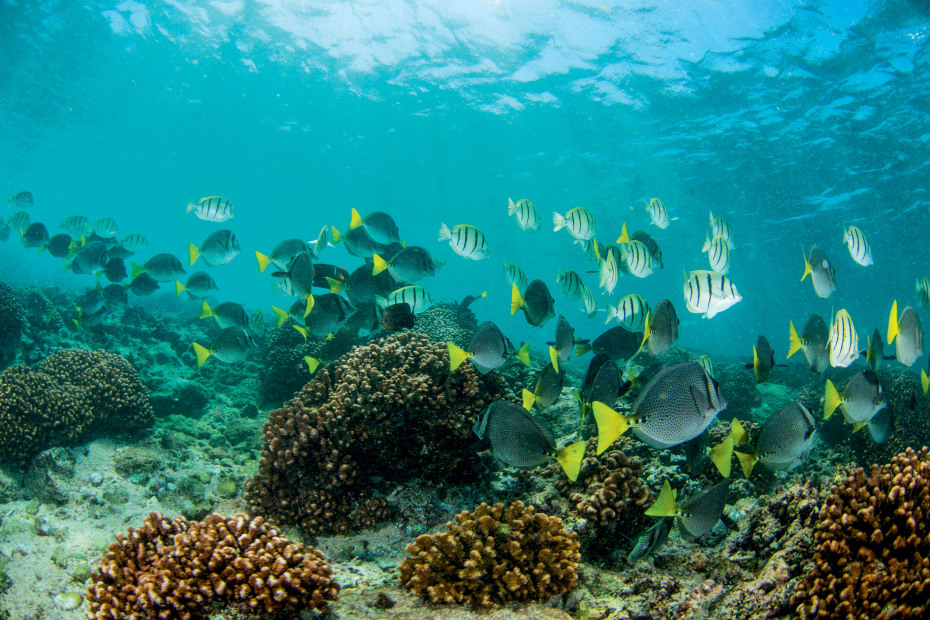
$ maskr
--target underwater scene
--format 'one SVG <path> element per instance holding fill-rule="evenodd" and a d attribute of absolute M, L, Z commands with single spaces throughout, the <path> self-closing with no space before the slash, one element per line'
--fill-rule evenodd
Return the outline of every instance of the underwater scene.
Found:
<path fill-rule="evenodd" d="M 930 309 L 930 5 L 920 0 L 599 1 L 577 0 L 0 0 L 0 409 L 0 620 L 404 619 L 574 620 L 930 619 L 930 369 L 922 325 Z"/>

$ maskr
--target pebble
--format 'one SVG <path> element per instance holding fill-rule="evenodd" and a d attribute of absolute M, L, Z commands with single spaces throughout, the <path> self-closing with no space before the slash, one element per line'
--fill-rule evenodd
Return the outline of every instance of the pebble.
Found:
<path fill-rule="evenodd" d="M 93 486 L 98 487 L 102 484 L 103 480 L 103 476 L 98 472 L 94 472 L 89 475 L 89 481 Z"/>
<path fill-rule="evenodd" d="M 54 604 L 61 609 L 66 610 L 74 610 L 81 606 L 83 601 L 83 597 L 81 594 L 74 592 L 67 592 L 65 593 L 61 593 L 55 596 L 53 600 Z"/>

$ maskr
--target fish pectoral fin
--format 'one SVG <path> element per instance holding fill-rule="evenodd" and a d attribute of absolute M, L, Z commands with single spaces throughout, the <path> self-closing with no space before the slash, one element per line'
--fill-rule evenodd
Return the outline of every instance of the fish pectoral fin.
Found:
<path fill-rule="evenodd" d="M 645 513 L 647 516 L 660 517 L 673 517 L 680 514 L 680 509 L 676 501 L 675 492 L 672 490 L 668 480 L 664 480 L 662 489 L 658 498 L 653 504 Z"/>
<path fill-rule="evenodd" d="M 555 456 L 556 459 L 562 467 L 568 478 L 573 482 L 577 480 L 585 453 L 585 441 L 578 441 L 560 450 Z"/>
<path fill-rule="evenodd" d="M 309 356 L 304 356 L 304 360 L 308 367 L 310 374 L 313 374 L 319 365 L 320 364 L 320 360 L 316 358 Z"/>
<path fill-rule="evenodd" d="M 705 392 L 695 386 L 691 386 L 690 391 L 695 404 L 701 414 L 711 410 L 711 404 Z"/>
<path fill-rule="evenodd" d="M 621 436 L 632 424 L 630 418 L 619 413 L 603 402 L 596 401 L 592 403 L 592 411 L 598 427 L 598 444 L 596 454 L 601 454 Z"/>

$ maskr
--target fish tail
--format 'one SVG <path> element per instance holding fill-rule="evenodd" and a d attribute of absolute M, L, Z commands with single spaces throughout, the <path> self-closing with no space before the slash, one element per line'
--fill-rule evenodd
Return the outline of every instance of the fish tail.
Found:
<path fill-rule="evenodd" d="M 530 366 L 529 349 L 530 351 L 530 344 L 528 341 L 519 348 L 515 354 L 515 357 L 526 366 Z"/>
<path fill-rule="evenodd" d="M 803 342 L 796 329 L 792 321 L 789 322 L 789 350 L 786 359 L 792 357 L 796 352 L 802 348 Z"/>
<path fill-rule="evenodd" d="M 354 208 L 352 208 L 351 218 L 349 230 L 353 230 L 363 225 L 363 220 L 358 211 Z"/>
<path fill-rule="evenodd" d="M 921 372 L 921 382 L 922 390 L 924 395 L 928 395 L 928 391 L 930 391 L 930 377 L 928 377 L 927 371 L 922 369 Z"/>
<path fill-rule="evenodd" d="M 575 482 L 580 472 L 581 465 L 585 452 L 585 441 L 578 441 L 567 446 L 558 452 L 555 456 L 569 480 Z"/>
<path fill-rule="evenodd" d="M 735 441 L 732 435 L 726 438 L 711 450 L 710 458 L 720 473 L 725 478 L 729 478 L 732 470 L 732 456 L 734 452 Z"/>
<path fill-rule="evenodd" d="M 622 226 L 621 233 L 616 242 L 617 244 L 626 243 L 630 243 L 630 239 L 625 221 Z"/>
<path fill-rule="evenodd" d="M 332 230 L 331 239 L 333 244 L 340 243 L 343 239 L 343 235 L 335 226 L 331 226 Z"/>
<path fill-rule="evenodd" d="M 749 454 L 741 452 L 735 452 L 736 455 L 739 461 L 745 477 L 749 479 L 752 471 L 758 459 L 755 454 Z"/>
<path fill-rule="evenodd" d="M 887 335 L 886 341 L 889 345 L 893 343 L 895 339 L 899 334 L 898 316 L 897 309 L 897 302 L 895 299 L 889 317 Z"/>
<path fill-rule="evenodd" d="M 615 307 L 605 302 L 605 308 L 607 317 L 605 321 L 605 324 L 609 323 L 613 318 L 617 318 L 619 320 L 619 304 Z"/>
<path fill-rule="evenodd" d="M 595 401 L 592 405 L 593 414 L 597 423 L 598 429 L 598 439 L 597 454 L 600 454 L 616 441 L 631 425 L 629 418 L 620 414 L 603 402 Z"/>
<path fill-rule="evenodd" d="M 277 327 L 280 328 L 288 318 L 288 312 L 278 307 L 272 306 L 272 309 L 275 314 L 277 318 Z"/>
<path fill-rule="evenodd" d="M 295 324 L 292 327 L 296 330 L 302 335 L 305 342 L 307 341 L 307 329 L 301 325 Z"/>
<path fill-rule="evenodd" d="M 305 311 L 302 317 L 306 318 L 309 315 L 313 308 L 315 303 L 314 296 L 311 294 L 307 296 L 307 302 Z"/>
<path fill-rule="evenodd" d="M 382 310 L 386 309 L 388 306 L 388 300 L 382 296 L 375 295 L 375 301 L 376 305 Z"/>
<path fill-rule="evenodd" d="M 375 253 L 373 256 L 373 264 L 372 275 L 376 276 L 386 270 L 389 266 L 388 264 L 379 254 Z"/>
<path fill-rule="evenodd" d="M 558 350 L 551 346 L 549 348 L 549 354 L 552 365 L 556 373 L 559 373 L 558 360 Z"/>
<path fill-rule="evenodd" d="M 516 314 L 517 310 L 521 308 L 524 304 L 524 300 L 516 284 L 512 284 L 512 294 L 511 305 L 510 310 L 512 315 Z"/>
<path fill-rule="evenodd" d="M 304 360 L 308 367 L 310 374 L 313 374 L 320 364 L 320 360 L 316 358 L 309 356 L 304 356 Z"/>
<path fill-rule="evenodd" d="M 804 274 L 802 276 L 801 281 L 803 282 L 807 276 L 812 274 L 811 266 L 809 262 L 805 250 L 802 244 L 802 257 L 804 262 L 805 268 Z"/>
<path fill-rule="evenodd" d="M 853 425 L 853 429 L 852 432 L 855 433 L 866 427 L 869 423 L 868 421 L 864 421 L 862 422 L 858 422 Z"/>
<path fill-rule="evenodd" d="M 581 344 L 576 347 L 574 354 L 575 357 L 579 357 L 591 351 L 592 347 L 590 344 L 586 343 L 585 344 Z"/>
<path fill-rule="evenodd" d="M 662 489 L 658 498 L 653 504 L 645 513 L 647 516 L 660 517 L 670 517 L 677 516 L 680 510 L 668 480 L 665 480 Z"/>
<path fill-rule="evenodd" d="M 473 353 L 465 351 L 450 341 L 447 341 L 447 346 L 449 357 L 450 371 L 455 371 L 462 363 L 473 355 Z"/>
<path fill-rule="evenodd" d="M 748 434 L 739 420 L 735 418 L 731 421 L 729 436 L 732 436 L 734 440 L 734 445 L 748 445 Z"/>
<path fill-rule="evenodd" d="M 181 282 L 176 280 L 176 296 L 180 296 L 182 294 L 186 287 Z"/>
<path fill-rule="evenodd" d="M 193 347 L 195 350 L 198 366 L 198 367 L 202 367 L 203 365 L 212 353 L 210 350 L 196 342 L 193 342 Z"/>
<path fill-rule="evenodd" d="M 557 213 L 553 212 L 553 219 L 554 231 L 558 231 L 566 226 L 566 219 L 561 215 Z"/>
<path fill-rule="evenodd" d="M 333 278 L 327 277 L 326 280 L 330 287 L 330 292 L 334 294 L 340 294 L 343 290 L 346 285 L 342 282 Z"/>
<path fill-rule="evenodd" d="M 760 375 L 759 372 L 759 359 L 757 349 L 755 345 L 753 345 L 753 369 L 755 378 L 758 384 Z"/>
<path fill-rule="evenodd" d="M 644 335 L 641 343 L 636 353 L 633 357 L 637 356 L 644 346 L 647 340 L 651 337 L 652 333 L 650 327 L 649 320 L 650 316 L 649 311 L 647 311 L 644 324 Z"/>
<path fill-rule="evenodd" d="M 835 386 L 831 380 L 827 379 L 825 391 L 824 414 L 824 420 L 829 419 L 833 414 L 837 407 L 839 407 L 842 402 L 841 398 Z"/>
<path fill-rule="evenodd" d="M 189 265 L 193 266 L 200 254 L 199 250 L 193 243 L 189 243 Z"/>
<path fill-rule="evenodd" d="M 702 248 L 702 252 L 706 252 L 710 249 L 712 244 L 712 240 L 709 233 L 707 234 L 706 235 L 705 240 Z"/>
<path fill-rule="evenodd" d="M 451 231 L 446 224 L 442 223 L 440 228 L 438 237 L 438 241 L 450 240 L 452 236 Z"/>
<path fill-rule="evenodd" d="M 516 205 L 513 201 L 512 198 L 508 198 L 508 216 L 513 216 L 516 212 Z"/>
<path fill-rule="evenodd" d="M 192 201 L 189 201 L 185 213 L 188 213 L 192 211 L 196 208 L 196 204 Z"/>
<path fill-rule="evenodd" d="M 201 319 L 209 318 L 215 316 L 211 308 L 205 299 L 202 303 L 202 311 L 199 317 Z"/>
<path fill-rule="evenodd" d="M 263 273 L 267 268 L 270 263 L 271 258 L 258 251 L 255 251 L 255 255 L 258 262 L 260 273 Z"/>
<path fill-rule="evenodd" d="M 522 404 L 523 408 L 529 411 L 532 407 L 535 402 L 536 398 L 535 394 L 524 388 L 522 392 Z"/>

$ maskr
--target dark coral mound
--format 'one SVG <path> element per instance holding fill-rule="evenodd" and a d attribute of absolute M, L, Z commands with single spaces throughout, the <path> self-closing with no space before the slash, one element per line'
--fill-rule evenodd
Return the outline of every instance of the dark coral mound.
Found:
<path fill-rule="evenodd" d="M 496 372 L 481 377 L 469 364 L 449 373 L 447 346 L 429 341 L 425 335 L 408 332 L 362 346 L 316 372 L 315 378 L 281 408 L 271 412 L 263 433 L 264 446 L 258 475 L 249 482 L 246 498 L 254 510 L 282 524 L 299 526 L 306 534 L 345 533 L 384 519 L 387 515 L 385 501 L 375 494 L 410 479 L 467 481 L 476 477 L 478 458 L 472 448 L 472 427 L 481 411 L 495 400 L 506 397 L 507 387 Z"/>
<path fill-rule="evenodd" d="M 24 460 L 51 446 L 69 444 L 78 440 L 87 432 L 105 423 L 122 431 L 132 431 L 152 423 L 152 409 L 145 389 L 135 369 L 121 356 L 103 351 L 69 349 L 56 352 L 36 368 L 17 366 L 7 369 L 0 377 L 0 458 Z"/>
<path fill-rule="evenodd" d="M 792 601 L 800 618 L 832 618 L 874 620 L 928 617 L 930 600 L 930 453 L 925 446 L 918 454 L 909 448 L 884 466 L 874 465 L 867 476 L 861 468 L 835 487 L 820 511 L 815 533 L 816 550 L 812 569 L 800 583 Z"/>
<path fill-rule="evenodd" d="M 332 573 L 322 554 L 283 537 L 260 517 L 250 520 L 245 515 L 210 515 L 202 522 L 188 522 L 181 516 L 171 521 L 154 512 L 146 518 L 142 528 L 129 528 L 127 535 L 120 534 L 102 559 L 87 591 L 88 618 L 100 620 L 116 618 L 158 618 L 164 620 L 207 620 L 221 605 L 236 611 L 239 617 L 263 618 L 296 617 L 300 610 L 328 610 L 327 602 L 336 600 L 340 587 L 331 579 Z"/>
<path fill-rule="evenodd" d="M 19 351 L 23 330 L 26 323 L 25 310 L 11 288 L 4 283 L 0 282 L 0 371 L 13 363 Z"/>
<path fill-rule="evenodd" d="M 580 559 L 576 534 L 565 532 L 561 519 L 542 514 L 518 501 L 506 508 L 500 503 L 493 506 L 483 503 L 473 512 L 463 512 L 455 516 L 455 523 L 447 523 L 448 531 L 430 535 L 421 535 L 406 550 L 412 557 L 404 559 L 399 566 L 401 583 L 418 595 L 435 603 L 467 604 L 479 607 L 489 607 L 515 602 L 548 601 L 551 597 L 575 589 L 577 582 L 577 569 Z"/>
<path fill-rule="evenodd" d="M 262 362 L 259 374 L 262 388 L 262 396 L 265 401 L 280 401 L 290 397 L 309 381 L 312 377 L 304 357 L 308 356 L 323 360 L 337 358 L 347 353 L 354 341 L 341 332 L 331 339 L 318 339 L 311 337 L 305 340 L 290 321 L 279 328 L 273 329 L 262 348 Z"/>
<path fill-rule="evenodd" d="M 467 347 L 478 325 L 477 318 L 474 312 L 468 308 L 464 308 L 458 304 L 441 302 L 434 305 L 425 311 L 418 313 L 415 318 L 414 330 L 428 336 L 430 340 L 441 342 L 451 341 L 463 349 Z"/>

